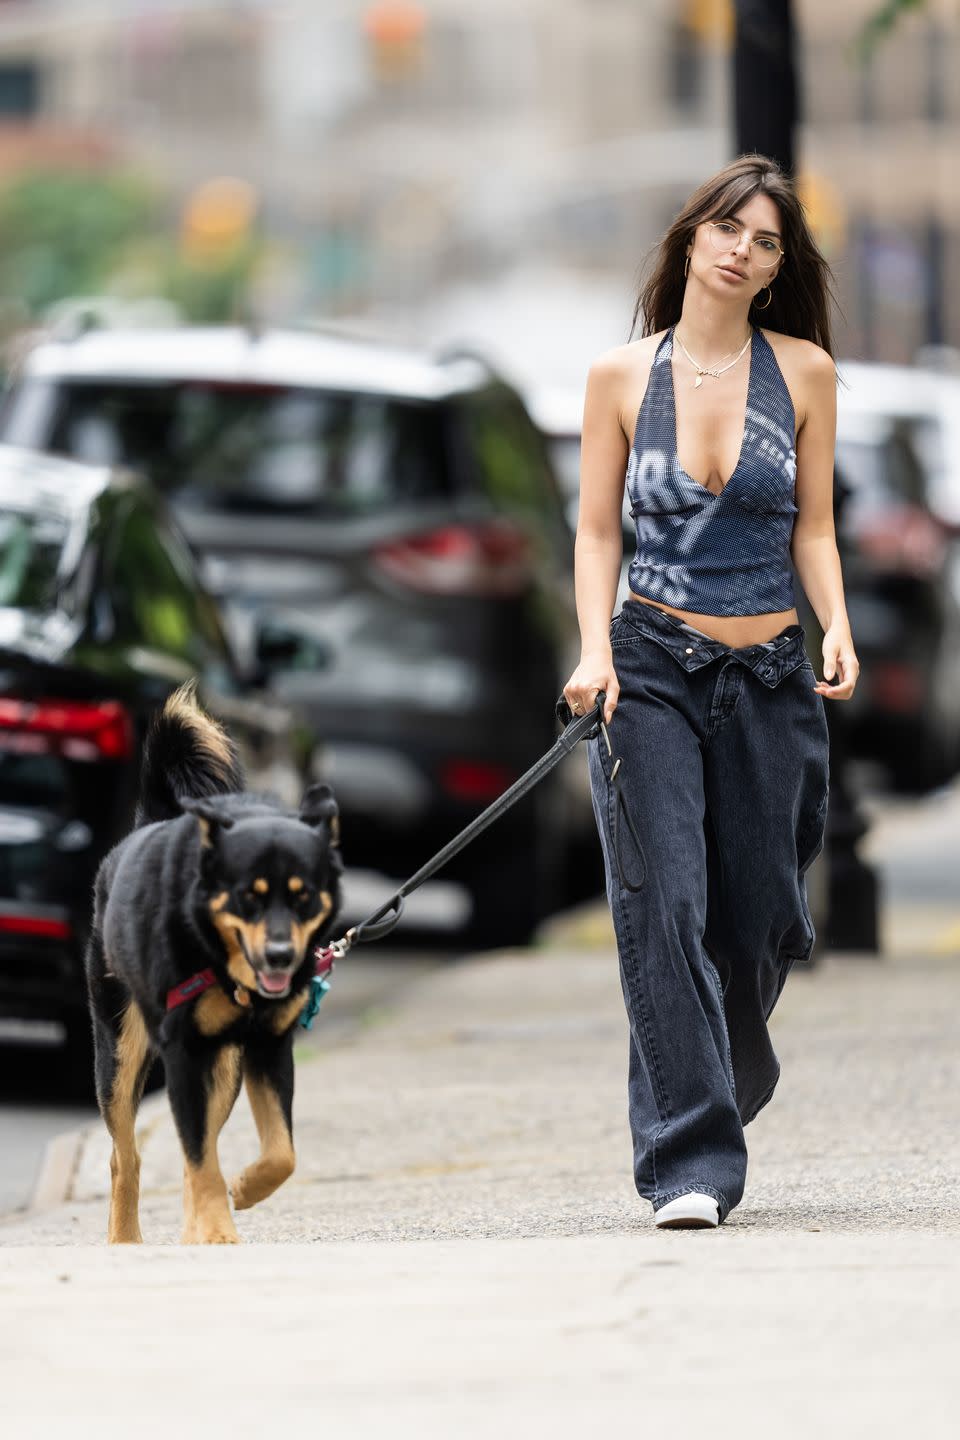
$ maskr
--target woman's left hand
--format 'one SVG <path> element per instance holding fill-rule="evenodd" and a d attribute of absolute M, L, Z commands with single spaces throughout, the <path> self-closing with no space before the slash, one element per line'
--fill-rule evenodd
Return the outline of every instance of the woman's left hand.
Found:
<path fill-rule="evenodd" d="M 855 653 L 851 634 L 848 626 L 844 624 L 830 627 L 825 634 L 822 647 L 824 679 L 815 685 L 814 689 L 825 698 L 836 700 L 850 700 L 858 678 L 860 667 Z M 829 683 L 835 676 L 839 676 L 837 684 Z"/>

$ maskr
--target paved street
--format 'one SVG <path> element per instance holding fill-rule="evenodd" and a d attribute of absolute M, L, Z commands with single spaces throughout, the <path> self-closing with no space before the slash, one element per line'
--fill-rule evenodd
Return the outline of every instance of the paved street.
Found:
<path fill-rule="evenodd" d="M 164 1097 L 148 1099 L 141 1118 L 144 1248 L 105 1250 L 109 1149 L 99 1125 L 86 1135 L 65 1178 L 66 1202 L 0 1226 L 0 1376 L 8 1412 L 22 1434 L 127 1435 L 133 1414 L 147 1438 L 184 1423 L 251 1438 L 282 1419 L 302 1418 L 335 1436 L 481 1436 L 504 1430 L 554 1437 L 612 1433 L 624 1416 L 683 1435 L 809 1437 L 811 1427 L 857 1437 L 952 1434 L 952 1360 L 960 1308 L 960 1134 L 955 1120 L 960 1040 L 960 916 L 945 896 L 915 906 L 896 875 L 958 845 L 958 790 L 930 799 L 929 824 L 908 806 L 893 806 L 871 838 L 891 900 L 884 958 L 830 954 L 818 968 L 791 976 L 771 1024 L 783 1074 L 776 1097 L 748 1130 L 750 1161 L 745 1199 L 718 1231 L 658 1233 L 632 1187 L 624 1092 L 627 1036 L 607 914 L 593 906 L 547 929 L 539 949 L 447 964 L 414 977 L 339 1038 L 319 1025 L 299 1051 L 296 1110 L 299 1171 L 270 1201 L 237 1217 L 241 1249 L 179 1247 L 181 1159 Z M 221 1160 L 228 1175 L 256 1151 L 253 1123 L 242 1098 L 222 1137 Z"/>

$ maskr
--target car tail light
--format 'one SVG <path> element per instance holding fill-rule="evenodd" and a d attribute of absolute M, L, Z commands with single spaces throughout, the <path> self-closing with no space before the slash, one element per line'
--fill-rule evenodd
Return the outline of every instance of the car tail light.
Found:
<path fill-rule="evenodd" d="M 939 572 L 944 562 L 947 548 L 946 534 L 942 526 L 923 509 L 913 506 L 898 506 L 864 520 L 858 530 L 857 539 L 862 553 L 875 565 L 883 570 L 920 577 L 929 577 Z"/>
<path fill-rule="evenodd" d="M 922 710 L 926 696 L 923 678 L 917 667 L 906 662 L 876 660 L 869 666 L 869 685 L 874 702 L 888 712 L 899 714 L 916 714 Z"/>
<path fill-rule="evenodd" d="M 499 797 L 518 776 L 516 772 L 498 764 L 461 759 L 448 762 L 440 768 L 440 783 L 445 791 L 458 800 L 473 801 L 491 801 Z"/>
<path fill-rule="evenodd" d="M 0 913 L 0 934 L 14 934 L 56 939 L 70 939 L 73 932 L 70 922 L 60 918 L 22 913 Z"/>
<path fill-rule="evenodd" d="M 0 747 L 25 753 L 59 753 L 72 760 L 126 759 L 132 754 L 134 737 L 132 719 L 127 709 L 118 702 L 78 702 L 53 699 L 28 700 L 0 697 Z"/>
<path fill-rule="evenodd" d="M 532 559 L 528 538 L 518 527 L 507 521 L 494 519 L 481 522 L 448 524 L 420 535 L 389 541 L 373 548 L 373 560 L 393 579 L 419 591 L 452 595 L 514 595 L 528 588 L 532 575 Z"/>

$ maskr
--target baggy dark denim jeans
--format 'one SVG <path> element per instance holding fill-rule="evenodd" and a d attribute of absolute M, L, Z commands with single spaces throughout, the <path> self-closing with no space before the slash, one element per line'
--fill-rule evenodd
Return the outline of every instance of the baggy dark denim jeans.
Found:
<path fill-rule="evenodd" d="M 636 1188 L 656 1208 L 690 1189 L 715 1197 L 722 1221 L 743 1196 L 747 1159 L 743 1128 L 771 1098 L 781 1071 L 766 1025 L 794 961 L 808 958 L 815 939 L 803 875 L 822 848 L 827 811 L 829 742 L 826 718 L 800 625 L 792 624 L 766 643 L 732 649 L 665 611 L 628 599 L 611 623 L 610 638 L 621 697 L 608 729 L 613 756 L 600 732 L 586 742 L 594 809 L 604 853 L 607 893 L 615 928 L 630 1035 L 628 1095 Z M 635 834 L 618 818 L 622 877 L 613 850 L 616 799 L 610 769 L 620 756 L 618 778 Z"/>

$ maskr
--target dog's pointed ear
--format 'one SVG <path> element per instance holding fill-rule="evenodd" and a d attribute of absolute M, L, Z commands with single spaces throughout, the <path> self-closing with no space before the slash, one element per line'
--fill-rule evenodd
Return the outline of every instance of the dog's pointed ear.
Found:
<path fill-rule="evenodd" d="M 232 818 L 223 814 L 218 808 L 215 799 L 202 798 L 181 798 L 180 803 L 183 811 L 196 816 L 199 824 L 201 845 L 202 849 L 209 849 L 214 846 L 221 830 L 226 830 L 232 827 L 234 822 Z"/>
<path fill-rule="evenodd" d="M 327 782 L 312 784 L 305 792 L 301 800 L 298 819 L 312 828 L 318 829 L 322 826 L 326 827 L 329 845 L 334 848 L 340 848 L 340 832 L 339 809 L 331 787 Z"/>

